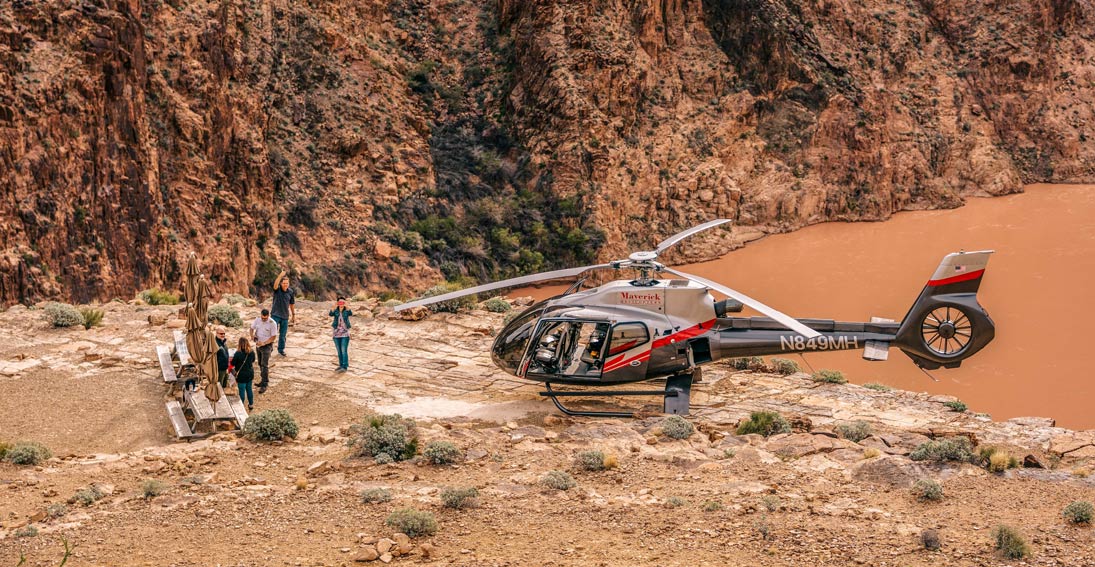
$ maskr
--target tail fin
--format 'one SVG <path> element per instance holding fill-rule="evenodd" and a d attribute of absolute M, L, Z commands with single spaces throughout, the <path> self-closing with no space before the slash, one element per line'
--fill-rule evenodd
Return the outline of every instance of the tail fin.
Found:
<path fill-rule="evenodd" d="M 993 251 L 951 253 L 945 257 L 903 320 L 894 344 L 902 349 L 920 367 L 929 369 L 958 367 L 962 361 L 983 348 L 994 338 L 995 326 L 985 310 L 977 301 L 976 294 L 983 278 L 989 257 Z"/>

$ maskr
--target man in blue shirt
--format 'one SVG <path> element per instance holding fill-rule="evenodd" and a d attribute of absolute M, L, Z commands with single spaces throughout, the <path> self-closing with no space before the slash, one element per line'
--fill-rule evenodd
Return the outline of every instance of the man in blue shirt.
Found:
<path fill-rule="evenodd" d="M 274 289 L 271 310 L 271 316 L 278 326 L 279 332 L 277 350 L 279 355 L 285 356 L 285 345 L 287 333 L 288 323 L 295 323 L 295 290 L 289 287 L 289 277 L 283 270 L 274 283 Z"/>

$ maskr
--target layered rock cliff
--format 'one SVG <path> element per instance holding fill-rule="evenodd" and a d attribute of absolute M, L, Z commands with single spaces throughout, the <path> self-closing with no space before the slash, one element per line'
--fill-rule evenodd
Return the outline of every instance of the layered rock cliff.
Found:
<path fill-rule="evenodd" d="M 290 268 L 305 292 L 419 290 L 440 277 L 486 279 L 615 255 L 717 214 L 760 231 L 782 231 L 829 219 L 881 219 L 901 209 L 957 206 L 965 196 L 1016 192 L 1025 181 L 1095 181 L 1091 96 L 1095 90 L 1094 11 L 1090 4 L 1059 0 L 1002 2 L 702 0 L 563 0 L 472 2 L 275 0 L 16 0 L 0 8 L 0 303 L 56 297 L 80 301 L 121 296 L 155 285 L 175 288 L 186 252 L 198 251 L 220 292 L 265 286 L 281 268 Z M 721 252 L 699 241 L 682 258 Z"/>

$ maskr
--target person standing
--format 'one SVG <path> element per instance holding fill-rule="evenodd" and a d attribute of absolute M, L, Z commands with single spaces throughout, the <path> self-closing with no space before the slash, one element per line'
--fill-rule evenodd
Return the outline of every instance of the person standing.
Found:
<path fill-rule="evenodd" d="M 262 309 L 259 318 L 254 320 L 250 327 L 252 339 L 255 343 L 260 372 L 260 381 L 258 385 L 260 395 L 265 392 L 269 384 L 269 363 L 274 343 L 278 338 L 278 324 L 270 316 L 270 310 Z"/>
<path fill-rule="evenodd" d="M 218 347 L 217 356 L 219 380 L 222 388 L 227 387 L 228 370 L 229 362 L 229 351 L 226 345 L 226 328 L 222 325 L 218 325 L 215 329 L 215 339 Z"/>
<path fill-rule="evenodd" d="M 235 372 L 235 379 L 237 383 L 240 398 L 243 403 L 247 404 L 248 411 L 253 410 L 254 394 L 252 387 L 254 376 L 253 366 L 255 359 L 255 352 L 253 351 L 249 342 L 246 337 L 240 337 L 237 350 L 231 361 Z"/>
<path fill-rule="evenodd" d="M 275 281 L 271 310 L 271 316 L 277 324 L 279 329 L 277 348 L 279 355 L 285 356 L 285 346 L 288 324 L 295 323 L 295 290 L 289 287 L 289 279 L 286 272 L 282 271 Z"/>
<path fill-rule="evenodd" d="M 348 369 L 348 348 L 350 336 L 349 330 L 351 326 L 349 318 L 352 316 L 352 312 L 347 306 L 345 297 L 339 295 L 335 308 L 328 313 L 333 319 L 331 325 L 333 329 L 333 338 L 336 348 L 339 364 L 338 372 L 346 372 Z"/>

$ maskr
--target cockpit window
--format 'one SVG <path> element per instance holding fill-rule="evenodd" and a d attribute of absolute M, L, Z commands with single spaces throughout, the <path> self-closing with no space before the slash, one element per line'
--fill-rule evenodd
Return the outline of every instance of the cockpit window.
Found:
<path fill-rule="evenodd" d="M 608 355 L 614 355 L 629 350 L 646 343 L 649 339 L 649 335 L 646 327 L 643 323 L 621 323 L 614 326 L 612 330 Z"/>
<path fill-rule="evenodd" d="M 546 302 L 542 302 L 533 306 L 504 326 L 495 341 L 492 350 L 492 357 L 497 365 L 512 374 L 516 374 L 517 369 L 524 355 L 536 323 L 544 311 Z"/>

